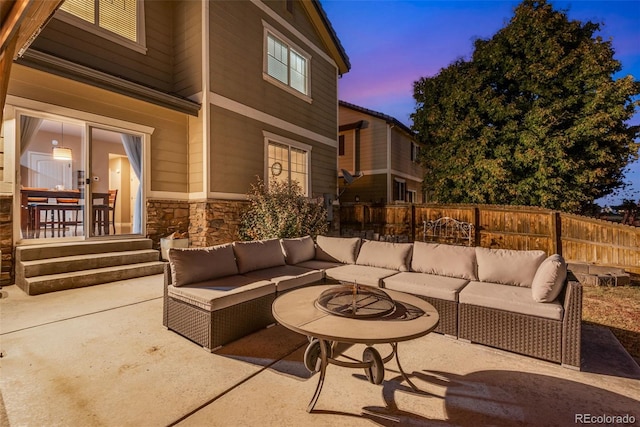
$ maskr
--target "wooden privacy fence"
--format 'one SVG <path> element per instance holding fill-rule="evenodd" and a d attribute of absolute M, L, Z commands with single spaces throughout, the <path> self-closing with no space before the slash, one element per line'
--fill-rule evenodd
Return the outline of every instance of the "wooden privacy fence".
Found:
<path fill-rule="evenodd" d="M 514 206 L 441 204 L 414 204 L 378 205 L 357 203 L 340 205 L 340 235 L 358 235 L 370 238 L 373 234 L 399 241 L 423 241 L 423 222 L 448 217 L 473 224 L 475 233 L 474 244 L 482 247 L 527 250 L 543 250 L 548 254 L 559 253 L 569 261 L 624 268 L 628 272 L 640 274 L 640 228 L 541 208 Z"/>

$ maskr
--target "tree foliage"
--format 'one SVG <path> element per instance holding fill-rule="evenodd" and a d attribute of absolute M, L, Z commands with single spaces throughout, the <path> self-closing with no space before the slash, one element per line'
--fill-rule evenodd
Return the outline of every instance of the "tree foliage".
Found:
<path fill-rule="evenodd" d="M 328 227 L 326 210 L 323 203 L 316 202 L 305 197 L 299 184 L 295 181 L 290 184 L 272 179 L 268 185 L 258 177 L 257 183 L 251 185 L 249 193 L 250 206 L 247 211 L 243 213 L 239 230 L 240 238 L 244 240 L 259 240 L 275 238 L 287 238 L 302 237 L 308 235 L 315 236 L 326 233 Z"/>
<path fill-rule="evenodd" d="M 615 59 L 612 45 L 594 34 L 601 28 L 597 23 L 569 20 L 565 12 L 555 10 L 545 1 L 524 0 L 516 9 L 509 23 L 489 40 L 475 40 L 471 61 L 458 60 L 432 77 L 421 78 L 414 83 L 414 97 L 418 106 L 412 117 L 418 138 L 427 145 L 420 158 L 426 170 L 425 189 L 435 201 L 444 202 L 530 205 L 576 212 L 595 200 L 623 186 L 624 168 L 638 156 L 638 129 L 625 123 L 632 116 L 639 104 L 640 84 L 630 76 L 614 79 L 614 74 L 621 70 L 621 64 Z"/>

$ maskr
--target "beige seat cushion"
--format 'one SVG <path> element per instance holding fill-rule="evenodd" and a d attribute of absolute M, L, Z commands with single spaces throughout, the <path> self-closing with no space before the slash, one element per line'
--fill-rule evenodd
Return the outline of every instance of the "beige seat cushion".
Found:
<path fill-rule="evenodd" d="M 408 263 L 410 258 L 413 245 L 409 243 L 394 243 L 375 241 L 370 241 L 366 240 L 362 242 L 355 264 L 362 265 L 396 270 L 399 271 L 408 271 Z"/>
<path fill-rule="evenodd" d="M 459 298 L 459 303 L 463 304 L 468 304 L 502 310 L 556 320 L 562 320 L 563 314 L 563 308 L 559 301 L 555 301 L 550 303 L 539 303 L 534 301 L 531 297 L 531 290 L 525 287 L 512 286 L 494 283 L 472 281 L 460 291 Z"/>
<path fill-rule="evenodd" d="M 285 265 L 285 258 L 279 239 L 264 240 L 243 242 L 234 242 L 233 246 L 239 273 L 243 274 L 250 271 L 278 266 Z"/>
<path fill-rule="evenodd" d="M 554 254 L 545 259 L 539 267 L 534 277 L 531 288 L 533 299 L 537 302 L 552 302 L 557 298 L 561 291 L 567 276 L 567 267 L 563 257 L 558 254 Z"/>
<path fill-rule="evenodd" d="M 297 266 L 314 270 L 319 270 L 324 271 L 330 268 L 338 267 L 344 265 L 336 262 L 317 260 L 312 260 L 306 261 L 296 264 Z"/>
<path fill-rule="evenodd" d="M 526 251 L 502 249 L 492 249 L 475 247 L 478 266 L 478 278 L 480 281 L 498 283 L 517 286 L 529 287 L 530 288 L 537 270 L 546 257 L 545 251 Z"/>
<path fill-rule="evenodd" d="M 284 251 L 286 263 L 292 265 L 302 262 L 314 259 L 315 255 L 315 244 L 311 236 L 304 236 L 306 237 L 299 238 L 281 239 L 280 241 Z"/>
<path fill-rule="evenodd" d="M 416 272 L 459 278 L 470 280 L 478 280 L 477 273 L 477 265 L 475 248 L 433 243 L 415 242 L 414 245 L 411 263 L 411 269 Z"/>
<path fill-rule="evenodd" d="M 213 311 L 222 309 L 271 294 L 275 294 L 276 291 L 274 283 L 264 280 L 258 280 L 246 276 L 236 275 L 195 284 L 178 287 L 170 285 L 167 290 L 169 296 L 206 310 Z"/>
<path fill-rule="evenodd" d="M 169 248 L 168 255 L 172 277 L 172 284 L 175 286 L 182 286 L 214 279 L 221 277 L 238 274 L 238 270 L 235 259 L 233 249 L 231 244 L 225 244 L 212 247 L 200 248 Z"/>
<path fill-rule="evenodd" d="M 355 264 L 359 249 L 360 243 L 360 238 L 344 238 L 321 236 L 317 236 L 316 241 L 316 250 L 315 259 L 325 261 L 336 262 L 344 264 Z"/>
<path fill-rule="evenodd" d="M 343 282 L 354 283 L 378 287 L 382 286 L 382 280 L 387 277 L 391 276 L 399 272 L 396 270 L 352 264 L 337 267 L 325 270 L 325 277 Z"/>
<path fill-rule="evenodd" d="M 421 273 L 411 272 L 402 272 L 397 274 L 383 279 L 383 284 L 384 288 L 390 289 L 417 295 L 457 302 L 459 293 L 470 281 L 466 279 Z"/>
<path fill-rule="evenodd" d="M 285 265 L 284 266 L 272 267 L 266 269 L 256 270 L 246 273 L 245 276 L 251 277 L 257 279 L 263 279 L 275 283 L 277 292 L 281 292 L 298 287 L 320 282 L 324 277 L 323 271 L 319 270 L 312 270 L 297 266 Z"/>

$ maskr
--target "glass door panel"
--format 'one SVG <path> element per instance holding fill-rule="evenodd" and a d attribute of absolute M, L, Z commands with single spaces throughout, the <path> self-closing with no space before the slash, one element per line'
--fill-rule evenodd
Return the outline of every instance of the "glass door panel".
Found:
<path fill-rule="evenodd" d="M 83 126 L 69 122 L 62 118 L 43 118 L 25 115 L 21 115 L 19 131 L 20 165 L 19 181 L 20 185 L 20 224 L 22 239 L 38 239 L 42 240 L 78 238 L 84 236 L 84 180 L 76 179 L 84 169 Z"/>
<path fill-rule="evenodd" d="M 141 184 L 138 177 L 141 175 L 142 145 L 140 137 L 114 131 L 91 127 L 90 132 L 90 175 L 87 180 L 90 185 L 90 199 L 91 207 L 89 218 L 91 225 L 89 229 L 89 236 L 94 237 L 141 234 L 142 203 Z"/>

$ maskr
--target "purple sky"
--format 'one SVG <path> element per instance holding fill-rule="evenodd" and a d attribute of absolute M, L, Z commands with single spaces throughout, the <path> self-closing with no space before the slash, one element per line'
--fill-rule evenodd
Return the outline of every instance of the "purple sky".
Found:
<path fill-rule="evenodd" d="M 339 98 L 345 101 L 393 116 L 407 125 L 412 125 L 409 116 L 415 109 L 412 83 L 421 77 L 433 76 L 459 58 L 469 59 L 473 50 L 473 41 L 477 38 L 489 38 L 507 24 L 518 1 L 425 0 L 421 1 L 370 0 L 320 0 L 350 59 L 353 68 L 339 80 Z M 582 0 L 578 1 L 551 1 L 555 9 L 567 10 L 570 19 L 603 23 L 600 34 L 604 39 L 612 38 L 616 57 L 622 64 L 621 76 L 630 74 L 640 81 L 640 0 L 615 1 Z M 618 195 L 597 201 L 602 204 L 618 204 L 621 198 L 640 199 L 640 160 L 631 165 L 626 177 L 631 186 Z M 640 124 L 640 111 L 632 119 L 631 124 Z"/>

